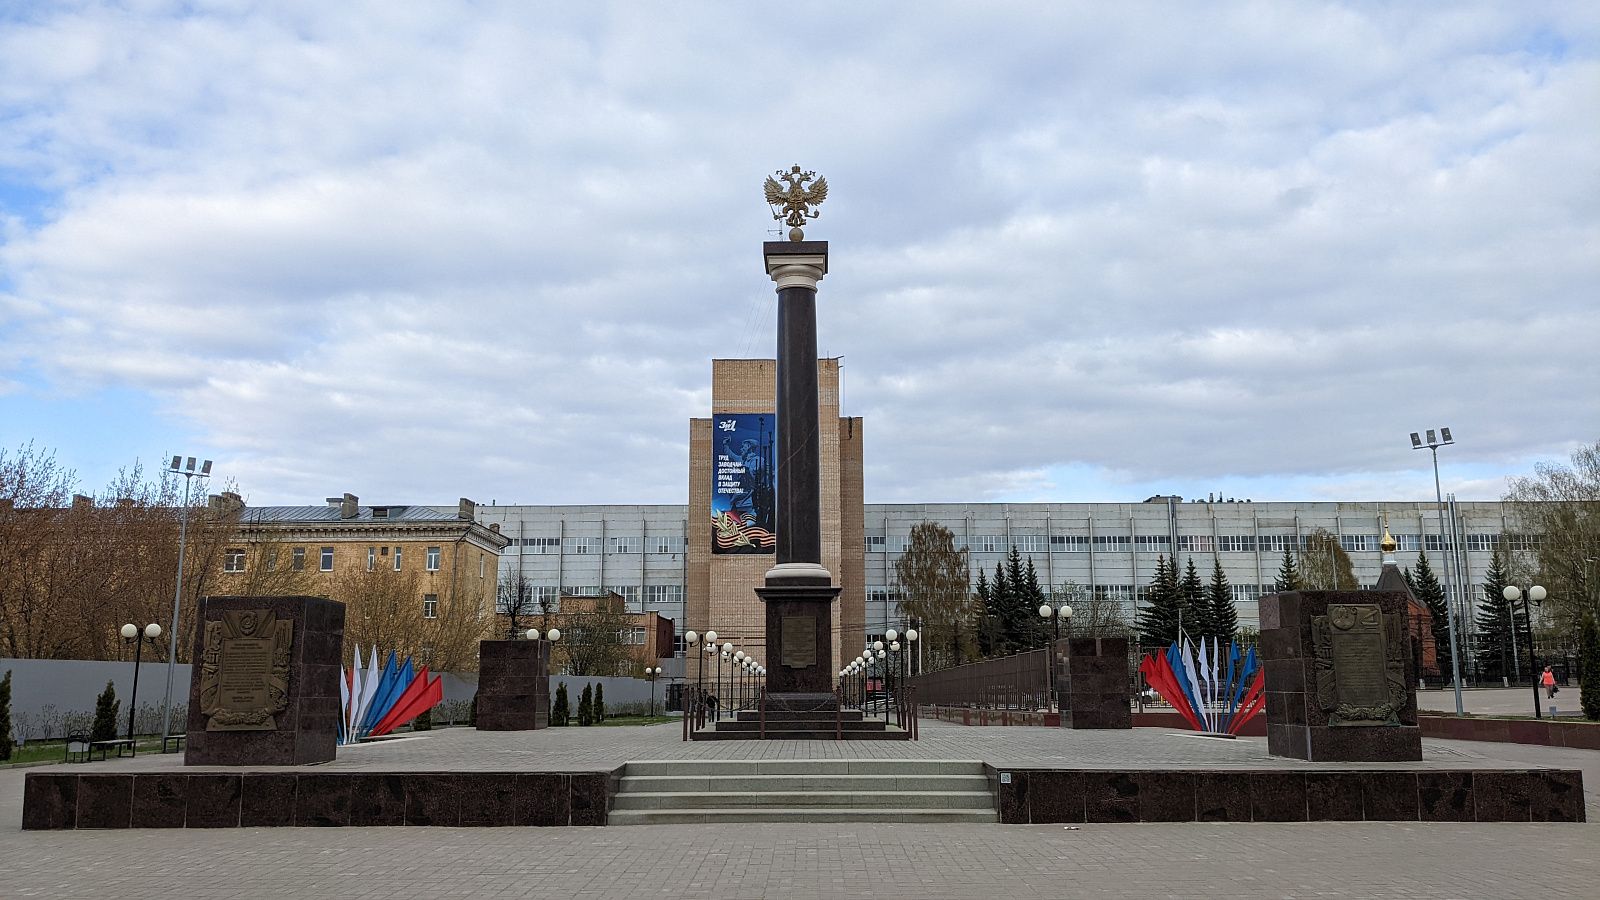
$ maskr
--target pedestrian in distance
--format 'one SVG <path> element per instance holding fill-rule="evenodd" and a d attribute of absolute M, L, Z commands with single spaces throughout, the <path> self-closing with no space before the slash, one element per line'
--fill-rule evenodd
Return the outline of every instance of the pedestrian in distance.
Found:
<path fill-rule="evenodd" d="M 1552 670 L 1550 666 L 1545 666 L 1540 678 L 1540 683 L 1545 687 L 1547 694 L 1547 699 L 1554 697 L 1558 691 L 1555 678 Z"/>

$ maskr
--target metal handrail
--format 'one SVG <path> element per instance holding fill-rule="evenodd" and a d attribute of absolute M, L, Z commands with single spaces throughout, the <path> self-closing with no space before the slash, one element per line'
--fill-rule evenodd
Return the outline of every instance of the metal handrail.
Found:
<path fill-rule="evenodd" d="M 759 731 L 761 739 L 765 739 L 765 719 L 767 692 L 765 685 L 760 687 L 759 706 Z"/>

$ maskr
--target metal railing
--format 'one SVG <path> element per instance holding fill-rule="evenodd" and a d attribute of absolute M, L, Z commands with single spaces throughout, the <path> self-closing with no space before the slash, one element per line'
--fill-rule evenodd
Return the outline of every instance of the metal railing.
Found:
<path fill-rule="evenodd" d="M 1039 649 L 911 676 L 906 682 L 918 704 L 924 702 L 938 706 L 963 706 L 977 708 L 1015 709 L 1037 709 L 1049 707 L 1051 688 L 1051 650 Z"/>

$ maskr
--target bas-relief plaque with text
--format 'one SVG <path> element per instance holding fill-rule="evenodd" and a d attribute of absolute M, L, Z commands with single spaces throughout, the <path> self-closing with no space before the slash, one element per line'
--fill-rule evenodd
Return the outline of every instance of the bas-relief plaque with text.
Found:
<path fill-rule="evenodd" d="M 781 621 L 780 664 L 792 668 L 806 668 L 816 665 L 817 659 L 816 634 L 816 618 L 811 616 L 784 616 Z"/>
<path fill-rule="evenodd" d="M 277 619 L 271 610 L 227 610 L 220 620 L 206 622 L 201 666 L 200 703 L 208 731 L 256 731 L 277 730 L 273 717 L 287 707 L 290 656 L 293 634 L 293 621 Z"/>
<path fill-rule="evenodd" d="M 1398 714 L 1405 706 L 1407 694 L 1405 671 L 1405 635 L 1399 631 L 1398 616 L 1385 616 L 1377 604 L 1337 604 L 1328 606 L 1327 615 L 1312 617 L 1317 701 L 1332 725 L 1399 724 Z"/>

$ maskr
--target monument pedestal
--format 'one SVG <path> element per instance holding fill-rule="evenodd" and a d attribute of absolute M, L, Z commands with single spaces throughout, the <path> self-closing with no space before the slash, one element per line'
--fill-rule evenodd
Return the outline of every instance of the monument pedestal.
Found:
<path fill-rule="evenodd" d="M 339 686 L 345 611 L 343 603 L 315 597 L 233 597 L 203 597 L 197 617 L 184 763 L 188 765 L 245 765 L 288 766 L 329 762 L 335 758 L 340 714 Z"/>
<path fill-rule="evenodd" d="M 508 731 L 536 730 L 547 728 L 550 707 L 548 670 L 551 643 L 543 640 L 486 640 L 480 642 L 479 679 L 476 700 L 476 726 L 477 730 Z"/>
<path fill-rule="evenodd" d="M 1396 761 L 1421 759 L 1420 732 L 1416 716 L 1414 661 L 1406 621 L 1406 594 L 1393 591 L 1301 591 L 1263 596 L 1260 601 L 1261 655 L 1264 662 L 1268 748 L 1271 754 L 1313 761 Z"/>
<path fill-rule="evenodd" d="M 1131 729 L 1130 678 L 1127 639 L 1123 637 L 1062 638 L 1055 644 L 1057 691 L 1060 704 L 1062 726 L 1074 729 Z"/>
<path fill-rule="evenodd" d="M 832 695 L 837 679 L 832 642 L 832 607 L 842 588 L 822 585 L 771 585 L 755 590 L 765 604 L 765 622 L 768 653 L 766 683 L 770 702 L 788 694 Z"/>

